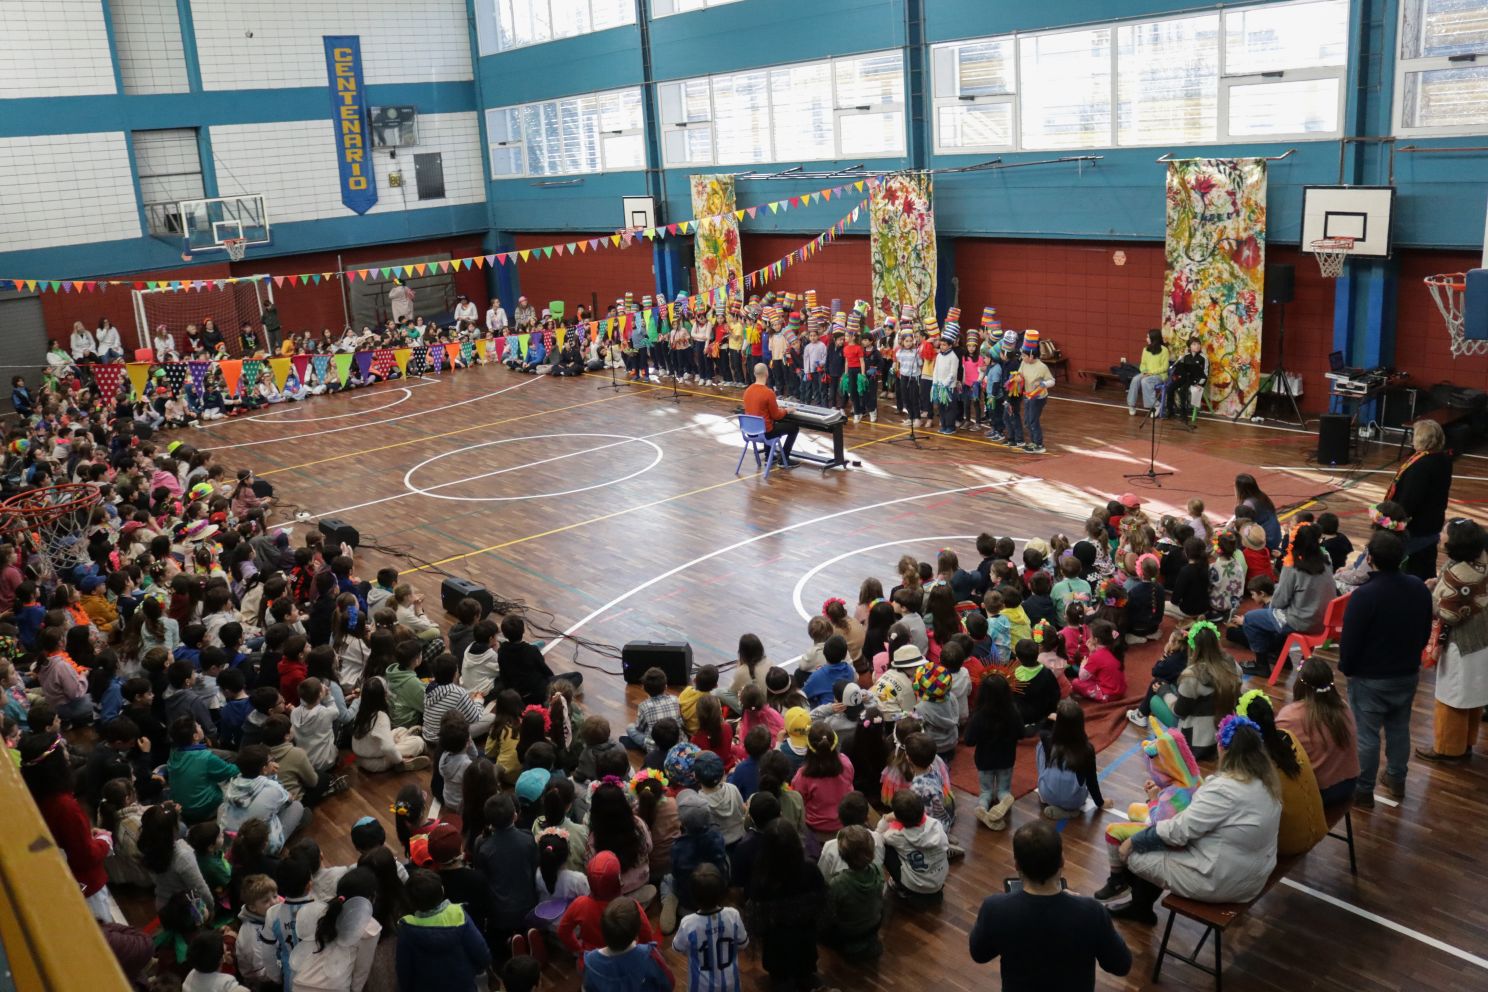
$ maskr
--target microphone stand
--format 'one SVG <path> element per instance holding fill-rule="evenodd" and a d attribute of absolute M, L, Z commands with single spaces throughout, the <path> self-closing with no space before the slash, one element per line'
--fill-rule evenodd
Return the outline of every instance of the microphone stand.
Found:
<path fill-rule="evenodd" d="M 1146 471 L 1138 473 L 1124 474 L 1123 478 L 1130 480 L 1143 479 L 1150 481 L 1156 488 L 1163 488 L 1159 478 L 1174 475 L 1174 471 L 1159 471 L 1155 469 L 1155 460 L 1158 438 L 1158 417 L 1159 405 L 1155 404 L 1149 413 L 1147 427 L 1150 431 L 1150 442 L 1149 465 Z"/>

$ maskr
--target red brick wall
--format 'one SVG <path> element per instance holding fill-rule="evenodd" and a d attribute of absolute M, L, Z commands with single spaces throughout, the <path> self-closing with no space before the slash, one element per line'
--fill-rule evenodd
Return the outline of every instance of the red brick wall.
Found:
<path fill-rule="evenodd" d="M 446 254 L 451 258 L 464 258 L 483 253 L 481 238 L 477 235 L 390 245 L 353 246 L 337 252 L 314 253 L 263 259 L 249 258 L 233 265 L 233 274 L 263 273 L 281 275 L 337 271 L 337 255 L 346 270 L 395 258 L 409 258 L 422 255 Z M 283 328 L 295 332 L 328 328 L 337 334 L 343 323 L 342 287 L 335 278 L 318 284 L 275 286 L 274 295 Z M 463 269 L 452 275 L 457 292 L 465 294 L 484 312 L 488 302 L 485 271 L 481 268 Z"/>
<path fill-rule="evenodd" d="M 865 237 L 844 237 L 822 248 L 816 255 L 785 270 L 783 275 L 751 293 L 794 291 L 799 294 L 810 288 L 817 291 L 819 305 L 828 306 L 834 298 L 842 300 L 843 308 L 850 308 L 856 299 L 872 300 L 871 267 L 869 239 Z M 807 239 L 801 235 L 781 235 L 753 234 L 742 238 L 743 264 L 748 273 L 780 260 L 793 251 L 798 250 Z"/>
<path fill-rule="evenodd" d="M 1482 265 L 1480 253 L 1419 251 L 1404 254 L 1400 259 L 1399 268 L 1396 365 L 1409 373 L 1416 384 L 1428 387 L 1444 380 L 1462 386 L 1488 390 L 1488 356 L 1452 358 L 1445 324 L 1422 278 L 1431 274 L 1462 271 Z"/>
<path fill-rule="evenodd" d="M 1106 369 L 1124 356 L 1134 360 L 1149 328 L 1160 327 L 1165 266 L 1163 245 L 1148 243 L 1107 243 L 966 239 L 956 242 L 956 269 L 959 281 L 959 303 L 967 320 L 979 322 L 983 305 L 995 305 L 1004 326 L 1016 329 L 1038 328 L 1045 339 L 1053 339 L 1071 360 L 1071 368 Z M 1332 349 L 1332 283 L 1321 278 L 1311 258 L 1293 249 L 1274 247 L 1268 251 L 1268 264 L 1290 263 L 1295 266 L 1296 299 L 1286 309 L 1288 366 L 1304 375 L 1303 406 L 1311 411 L 1327 408 L 1326 358 Z M 1270 368 L 1276 360 L 1279 310 L 1268 306 L 1263 329 L 1263 368 Z M 1118 250 L 1126 255 L 1124 265 L 1114 263 Z"/>
<path fill-rule="evenodd" d="M 81 293 L 42 293 L 40 297 L 49 337 L 67 345 L 74 321 L 80 321 L 91 330 L 95 328 L 101 318 L 106 317 L 121 331 L 121 339 L 127 351 L 131 352 L 138 344 L 137 321 L 134 312 L 132 290 L 130 286 L 114 286 L 103 292 Z M 214 264 L 138 273 L 114 278 L 141 282 L 181 279 L 221 278 L 231 274 L 225 262 Z"/>
<path fill-rule="evenodd" d="M 634 293 L 637 304 L 646 295 L 655 293 L 656 280 L 654 275 L 652 246 L 649 242 L 639 241 L 625 248 L 610 246 L 577 254 L 521 263 L 519 273 L 521 291 L 539 311 L 553 300 L 564 300 L 566 314 L 572 314 L 577 306 L 582 305 L 588 309 L 597 304 L 600 313 L 627 291 Z M 518 234 L 514 240 L 516 250 L 526 249 L 609 236 L 613 231 L 588 234 Z"/>

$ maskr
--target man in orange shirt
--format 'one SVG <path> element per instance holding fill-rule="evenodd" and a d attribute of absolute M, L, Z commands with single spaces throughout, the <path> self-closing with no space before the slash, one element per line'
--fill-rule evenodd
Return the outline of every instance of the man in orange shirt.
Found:
<path fill-rule="evenodd" d="M 800 428 L 796 423 L 778 424 L 787 412 L 778 404 L 776 393 L 767 383 L 769 376 L 769 367 L 762 362 L 754 366 L 755 383 L 745 389 L 743 396 L 744 414 L 764 418 L 767 438 L 784 437 L 784 455 L 786 460 L 780 467 L 789 469 L 792 465 L 789 459 Z"/>

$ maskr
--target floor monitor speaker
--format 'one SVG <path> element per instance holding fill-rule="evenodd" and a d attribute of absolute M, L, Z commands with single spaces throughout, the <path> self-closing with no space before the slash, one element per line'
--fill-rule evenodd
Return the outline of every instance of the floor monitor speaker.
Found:
<path fill-rule="evenodd" d="M 1319 465 L 1332 466 L 1349 463 L 1350 459 L 1350 437 L 1352 426 L 1352 417 L 1340 414 L 1324 414 L 1319 420 L 1317 459 Z"/>
<path fill-rule="evenodd" d="M 692 649 L 688 642 L 629 642 L 622 648 L 622 669 L 624 680 L 627 684 L 640 684 L 646 671 L 653 666 L 665 672 L 668 686 L 685 686 L 690 684 L 692 679 Z"/>

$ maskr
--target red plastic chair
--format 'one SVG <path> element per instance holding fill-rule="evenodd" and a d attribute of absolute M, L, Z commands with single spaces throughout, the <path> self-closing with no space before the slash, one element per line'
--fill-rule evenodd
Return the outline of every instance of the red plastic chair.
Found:
<path fill-rule="evenodd" d="M 156 360 L 154 349 L 145 348 L 135 349 L 134 356 L 134 361 L 154 364 Z"/>
<path fill-rule="evenodd" d="M 1275 685 L 1288 659 L 1291 647 L 1294 643 L 1301 648 L 1303 661 L 1309 659 L 1317 649 L 1328 645 L 1337 637 L 1341 635 L 1343 618 L 1350 594 L 1332 599 L 1325 610 L 1323 630 L 1315 635 L 1311 635 L 1295 632 L 1290 635 L 1283 644 L 1268 681 L 1268 685 Z"/>

